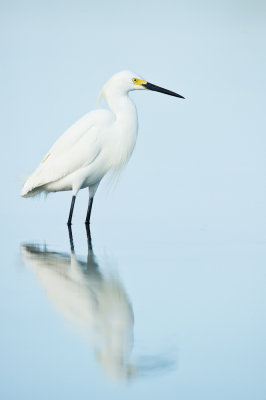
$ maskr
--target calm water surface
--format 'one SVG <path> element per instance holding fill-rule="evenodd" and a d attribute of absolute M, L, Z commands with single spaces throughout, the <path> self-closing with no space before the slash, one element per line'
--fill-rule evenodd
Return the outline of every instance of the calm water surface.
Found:
<path fill-rule="evenodd" d="M 265 399 L 266 346 L 265 341 L 265 268 L 266 252 L 263 234 L 242 228 L 238 230 L 221 224 L 217 227 L 202 227 L 190 223 L 168 224 L 148 221 L 140 227 L 133 221 L 118 221 L 117 226 L 109 226 L 107 222 L 92 227 L 91 242 L 83 224 L 76 222 L 71 233 L 65 225 L 43 220 L 30 223 L 23 221 L 19 224 L 7 218 L 2 228 L 1 297 L 1 399 L 121 399 L 252 399 Z"/>
<path fill-rule="evenodd" d="M 0 400 L 266 400 L 266 230 L 265 139 L 266 1 L 136 1 L 129 7 L 127 1 L 71 1 L 2 1 L 0 14 L 1 84 L 1 175 L 0 237 L 1 241 L 0 288 Z M 70 193 L 53 194 L 45 201 L 19 198 L 21 181 L 36 168 L 58 136 L 93 107 L 104 82 L 114 73 L 129 68 L 152 82 L 180 93 L 186 97 L 185 101 L 154 93 L 131 93 L 139 115 L 139 137 L 133 156 L 110 197 L 103 182 L 98 189 L 92 217 L 92 243 L 88 242 L 83 220 L 87 207 L 88 191 L 80 191 L 75 205 L 72 246 L 65 223 L 70 205 Z"/>

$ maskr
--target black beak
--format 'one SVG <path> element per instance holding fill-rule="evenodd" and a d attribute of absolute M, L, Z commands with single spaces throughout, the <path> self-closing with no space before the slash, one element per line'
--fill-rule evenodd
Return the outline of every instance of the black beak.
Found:
<path fill-rule="evenodd" d="M 160 87 L 148 82 L 147 83 L 142 85 L 144 87 L 148 89 L 149 90 L 160 92 L 171 96 L 178 97 L 184 99 L 185 99 L 184 97 L 176 93 Z"/>

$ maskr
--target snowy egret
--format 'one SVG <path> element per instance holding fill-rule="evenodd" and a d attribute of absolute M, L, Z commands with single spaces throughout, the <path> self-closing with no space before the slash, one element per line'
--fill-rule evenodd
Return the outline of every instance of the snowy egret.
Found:
<path fill-rule="evenodd" d="M 163 93 L 180 98 L 185 98 L 176 93 L 147 82 L 134 73 L 127 71 L 123 71 L 116 74 L 109 79 L 102 89 L 101 96 L 105 98 L 110 110 L 103 109 L 91 111 L 69 128 L 53 145 L 37 168 L 26 181 L 21 193 L 22 197 L 31 197 L 43 192 L 52 192 L 72 190 L 72 198 L 68 221 L 68 225 L 71 225 L 72 218 L 76 196 L 79 190 L 88 187 L 89 191 L 89 202 L 85 224 L 89 224 L 94 196 L 101 180 L 108 171 L 121 168 L 130 158 L 136 142 L 138 126 L 136 107 L 128 95 L 129 91 L 146 89 Z"/>

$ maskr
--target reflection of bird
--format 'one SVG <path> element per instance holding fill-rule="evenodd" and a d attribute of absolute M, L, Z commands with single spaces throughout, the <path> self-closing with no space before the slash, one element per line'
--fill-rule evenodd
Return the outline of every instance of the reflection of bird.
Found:
<path fill-rule="evenodd" d="M 152 84 L 139 78 L 136 74 L 127 71 L 123 71 L 113 76 L 105 85 L 102 91 L 102 95 L 107 100 L 110 110 L 96 110 L 87 114 L 72 126 L 58 139 L 45 156 L 41 163 L 25 183 L 21 193 L 22 197 L 30 197 L 42 192 L 51 192 L 72 190 L 72 199 L 68 221 L 68 225 L 71 225 L 72 217 L 76 196 L 80 189 L 89 187 L 89 202 L 86 221 L 89 225 L 93 198 L 101 180 L 109 170 L 115 170 L 123 166 L 128 160 L 134 148 L 137 135 L 137 114 L 134 104 L 128 96 L 128 91 L 147 89 L 164 93 L 172 96 L 184 98 L 178 94 Z"/>
<path fill-rule="evenodd" d="M 112 378 L 127 379 L 134 374 L 135 367 L 129 362 L 129 358 L 133 343 L 133 327 L 134 319 L 132 307 L 123 287 L 117 277 L 104 275 L 100 271 L 91 247 L 90 236 L 87 262 L 79 260 L 75 255 L 71 229 L 70 236 L 72 253 L 70 258 L 67 254 L 48 251 L 45 246 L 25 244 L 21 246 L 21 256 L 24 263 L 32 268 L 45 289 L 46 293 L 58 311 L 71 322 L 80 329 L 80 333 L 91 341 L 97 354 L 97 359 Z"/>

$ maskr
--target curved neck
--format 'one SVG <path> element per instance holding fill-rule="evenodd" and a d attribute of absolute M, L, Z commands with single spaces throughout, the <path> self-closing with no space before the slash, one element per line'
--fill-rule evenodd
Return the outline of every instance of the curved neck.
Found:
<path fill-rule="evenodd" d="M 129 97 L 127 92 L 123 92 L 111 90 L 106 90 L 105 95 L 106 100 L 110 109 L 114 114 L 116 118 L 117 119 L 122 120 L 126 120 L 127 124 L 132 123 L 136 123 L 137 121 L 137 113 L 135 105 L 131 99 Z"/>
<path fill-rule="evenodd" d="M 125 164 L 128 160 L 134 148 L 137 136 L 138 124 L 136 107 L 132 100 L 129 97 L 127 92 L 111 91 L 105 91 L 105 97 L 108 104 L 115 117 L 115 123 L 116 127 L 114 130 L 116 149 L 116 164 L 121 165 Z"/>

